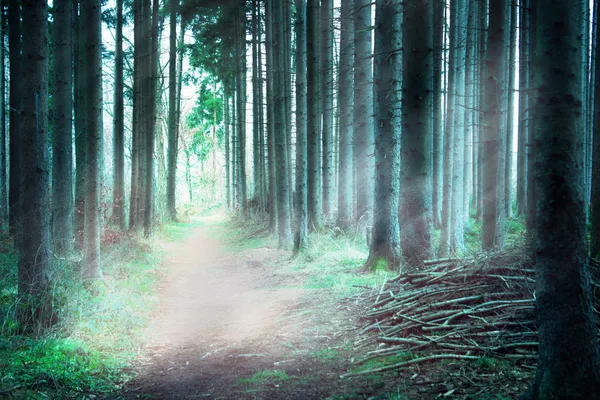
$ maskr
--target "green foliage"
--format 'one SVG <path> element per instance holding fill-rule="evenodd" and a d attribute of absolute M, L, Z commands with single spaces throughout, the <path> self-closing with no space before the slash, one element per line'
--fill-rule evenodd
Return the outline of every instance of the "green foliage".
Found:
<path fill-rule="evenodd" d="M 17 387 L 12 393 L 15 398 L 85 398 L 93 393 L 97 394 L 114 392 L 129 376 L 130 363 L 138 354 L 143 332 L 149 321 L 150 314 L 158 304 L 156 289 L 160 276 L 161 253 L 154 248 L 153 243 L 139 238 L 121 235 L 116 242 L 102 246 L 103 278 L 93 295 L 85 289 L 80 277 L 80 264 L 76 261 L 56 260 L 54 267 L 52 299 L 54 311 L 58 322 L 53 329 L 34 336 L 25 336 L 19 330 L 14 311 L 17 300 L 17 258 L 15 253 L 0 245 L 0 390 Z M 174 240 L 183 238 L 190 225 L 176 224 L 162 227 L 166 237 Z"/>
<path fill-rule="evenodd" d="M 501 360 L 493 358 L 487 357 L 483 357 L 475 361 L 475 365 L 483 371 L 490 372 L 499 372 L 508 371 L 512 369 L 510 361 L 505 360 Z"/>

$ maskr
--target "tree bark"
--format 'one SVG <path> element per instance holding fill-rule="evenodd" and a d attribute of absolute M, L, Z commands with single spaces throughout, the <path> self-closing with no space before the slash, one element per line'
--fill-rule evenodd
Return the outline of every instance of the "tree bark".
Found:
<path fill-rule="evenodd" d="M 333 116 L 334 112 L 333 101 L 334 94 L 333 87 L 333 0 L 321 0 L 321 9 L 321 60 L 322 108 L 322 155 L 323 159 L 322 163 L 323 173 L 323 213 L 326 218 L 330 217 L 333 207 L 333 178 L 334 174 L 333 157 Z"/>
<path fill-rule="evenodd" d="M 527 161 L 526 156 L 527 130 L 529 110 L 528 95 L 527 91 L 529 87 L 529 67 L 528 63 L 529 51 L 529 10 L 529 0 L 519 0 L 519 7 L 520 11 L 519 16 L 520 21 L 519 38 L 519 118 L 518 141 L 517 164 L 517 214 L 522 217 L 528 213 L 526 196 L 528 188 L 527 185 Z"/>
<path fill-rule="evenodd" d="M 101 0 L 92 0 L 82 8 L 86 28 L 85 53 L 85 74 L 86 90 L 84 94 L 86 98 L 86 175 L 85 219 L 84 242 L 84 265 L 83 276 L 85 280 L 91 282 L 101 277 L 100 242 L 101 227 L 100 212 L 100 191 L 102 163 L 103 124 L 102 77 Z"/>
<path fill-rule="evenodd" d="M 51 259 L 49 185 L 50 181 L 48 141 L 48 17 L 47 1 L 43 0 L 23 0 L 23 35 L 28 39 L 23 42 L 23 59 L 28 61 L 22 64 L 23 85 L 20 87 L 22 95 L 21 148 L 23 159 L 21 173 L 22 179 L 20 197 L 27 200 L 22 203 L 19 219 L 19 238 L 18 287 L 20 303 L 19 318 L 22 326 L 49 326 L 52 319 L 51 285 L 49 271 Z"/>
<path fill-rule="evenodd" d="M 505 42 L 504 22 L 506 17 L 507 5 L 507 0 L 492 0 L 490 4 L 490 21 L 488 31 L 488 44 L 486 57 L 485 102 L 483 150 L 483 192 L 483 208 L 482 247 L 486 250 L 502 246 L 504 237 L 504 204 L 502 200 L 505 194 L 500 175 L 504 176 L 505 163 L 503 158 L 505 133 L 501 131 L 502 105 L 503 94 L 506 76 L 505 66 L 507 49 Z"/>
<path fill-rule="evenodd" d="M 592 257 L 600 258 L 600 61 L 599 63 L 600 51 L 599 39 L 600 32 L 596 28 L 596 47 L 593 49 L 596 61 L 595 66 L 594 99 L 593 143 L 592 160 L 592 177 L 591 200 L 591 239 L 590 248 Z M 597 0 L 593 3 L 596 8 L 600 7 L 600 1 Z"/>
<path fill-rule="evenodd" d="M 371 14 L 371 0 L 355 0 L 354 30 L 355 34 L 354 73 L 354 113 L 353 117 L 354 127 L 354 166 L 356 170 L 356 214 L 357 222 L 364 221 L 364 225 L 370 225 L 372 216 L 374 185 L 374 131 L 375 127 L 373 93 L 372 87 L 373 77 Z"/>
<path fill-rule="evenodd" d="M 21 21 L 20 1 L 16 0 L 9 0 L 8 13 L 9 39 L 9 53 L 10 75 L 9 80 L 10 84 L 9 105 L 10 109 L 9 116 L 9 168 L 10 172 L 9 179 L 9 229 L 12 237 L 17 238 L 19 230 L 20 195 L 22 163 L 21 148 L 21 130 L 20 126 L 21 106 Z"/>
<path fill-rule="evenodd" d="M 319 103 L 321 99 L 319 56 L 319 33 L 318 29 L 319 15 L 319 0 L 307 0 L 307 84 L 308 88 L 307 97 L 308 110 L 307 108 L 308 125 L 307 129 L 308 153 L 307 157 L 308 163 L 308 179 L 307 183 L 308 199 L 309 226 L 313 229 L 318 230 L 323 226 L 322 215 L 323 208 L 322 199 L 321 148 L 321 131 Z"/>
<path fill-rule="evenodd" d="M 307 79 L 306 27 L 307 7 L 306 0 L 295 0 L 296 14 L 295 28 L 296 34 L 296 221 L 294 247 L 295 252 L 305 248 L 307 244 L 308 227 L 307 180 L 308 171 L 307 154 Z"/>
<path fill-rule="evenodd" d="M 287 148 L 287 130 L 291 128 L 286 124 L 285 75 L 286 71 L 284 58 L 285 54 L 282 48 L 284 44 L 284 10 L 281 2 L 272 2 L 272 9 L 273 39 L 273 52 L 274 60 L 273 71 L 274 113 L 274 126 L 275 130 L 274 143 L 277 154 L 276 158 L 277 176 L 276 174 L 279 248 L 287 248 L 292 245 L 290 201 L 289 162 Z"/>
<path fill-rule="evenodd" d="M 167 209 L 169 218 L 174 221 L 177 221 L 176 198 L 177 164 L 178 149 L 179 137 L 178 139 L 177 118 L 177 16 L 178 0 L 171 0 L 170 13 L 169 62 L 169 90 L 168 94 L 169 98 L 168 131 L 167 170 Z M 227 183 L 229 186 L 229 176 L 227 173 Z M 228 192 L 228 202 L 230 197 Z"/>
<path fill-rule="evenodd" d="M 537 25 L 540 30 L 537 46 L 536 81 L 540 85 L 536 93 L 536 164 L 535 181 L 537 198 L 536 209 L 535 253 L 536 257 L 536 306 L 539 335 L 539 356 L 537 373 L 527 399 L 590 399 L 600 397 L 600 371 L 596 324 L 593 305 L 587 251 L 583 172 L 583 137 L 581 130 L 582 107 L 581 30 L 581 2 L 552 1 L 548 2 L 532 1 L 537 14 Z"/>
<path fill-rule="evenodd" d="M 442 78 L 443 62 L 443 40 L 444 12 L 445 4 L 444 0 L 434 0 L 433 35 L 433 93 L 434 97 L 433 126 L 433 190 L 432 194 L 433 210 L 433 221 L 435 228 L 441 228 L 441 222 L 442 202 L 443 194 L 443 173 L 444 141 L 443 116 L 444 112 L 443 107 Z"/>
<path fill-rule="evenodd" d="M 377 265 L 381 260 L 387 262 L 387 268 L 397 268 L 400 264 L 400 239 L 398 219 L 400 188 L 400 131 L 401 69 L 402 61 L 397 50 L 402 47 L 400 0 L 377 0 L 376 22 L 375 24 L 374 77 L 376 84 L 374 92 L 375 102 L 375 116 L 377 123 L 375 138 L 375 179 L 372 240 L 370 244 L 369 256 L 364 268 L 369 269 Z"/>
<path fill-rule="evenodd" d="M 510 21 L 510 25 L 508 45 L 508 59 L 507 64 L 508 68 L 507 77 L 508 88 L 507 97 L 507 120 L 506 141 L 505 150 L 506 148 L 505 171 L 505 193 L 504 197 L 505 215 L 508 218 L 512 218 L 513 194 L 513 160 L 514 126 L 517 115 L 515 108 L 516 72 L 517 29 L 518 24 L 517 19 L 517 4 L 509 3 Z"/>
<path fill-rule="evenodd" d="M 339 123 L 339 170 L 338 193 L 338 206 L 337 225 L 341 230 L 346 231 L 351 227 L 353 219 L 353 195 L 354 191 L 353 178 L 353 155 L 354 127 L 353 123 L 354 93 L 353 87 L 354 75 L 353 61 L 354 49 L 354 23 L 353 19 L 354 7 L 354 0 L 343 0 L 341 4 L 341 26 L 339 76 L 339 90 L 338 99 L 340 112 Z"/>
<path fill-rule="evenodd" d="M 404 0 L 403 15 L 402 49 L 411 49 L 403 54 L 402 97 L 402 118 L 400 184 L 400 230 L 403 260 L 410 267 L 421 267 L 423 261 L 432 258 L 432 168 L 433 136 L 432 115 L 434 95 L 433 86 L 433 0 Z"/>
<path fill-rule="evenodd" d="M 5 46 L 1 46 L 0 51 L 0 121 L 2 121 L 0 128 L 0 230 L 4 230 L 7 226 L 9 213 L 8 206 L 8 196 L 7 167 L 7 161 L 6 114 L 6 79 L 5 58 L 6 50 Z M 0 0 L 0 36 L 4 45 L 6 20 L 5 13 L 5 0 Z"/>
<path fill-rule="evenodd" d="M 115 47 L 115 76 L 113 128 L 113 202 L 112 223 L 121 230 L 126 229 L 125 220 L 125 164 L 124 147 L 125 143 L 124 130 L 124 83 L 123 36 L 123 0 L 117 0 L 117 11 Z"/>

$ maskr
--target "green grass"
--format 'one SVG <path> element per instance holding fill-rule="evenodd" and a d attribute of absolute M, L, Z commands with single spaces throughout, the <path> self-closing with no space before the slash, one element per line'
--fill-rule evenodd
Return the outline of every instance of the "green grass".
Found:
<path fill-rule="evenodd" d="M 261 371 L 248 378 L 242 378 L 238 380 L 238 384 L 247 385 L 258 385 L 283 381 L 290 379 L 288 375 L 285 371 L 273 370 L 264 370 L 266 371 Z"/>
<path fill-rule="evenodd" d="M 16 398 L 36 399 L 41 398 L 85 398 L 91 394 L 104 394 L 116 391 L 130 376 L 131 363 L 138 356 L 144 330 L 148 324 L 151 313 L 156 310 L 159 300 L 156 290 L 162 274 L 161 263 L 164 256 L 153 241 L 142 239 L 135 236 L 121 235 L 117 243 L 102 246 L 102 257 L 103 278 L 95 287 L 96 291 L 93 295 L 85 289 L 80 277 L 80 263 L 55 260 L 52 299 L 58 322 L 52 329 L 37 335 L 23 334 L 15 318 L 14 308 L 17 301 L 17 258 L 13 251 L 0 252 L 0 391 L 17 387 L 11 394 Z M 194 222 L 162 225 L 157 239 L 172 241 L 183 240 L 194 226 Z"/>

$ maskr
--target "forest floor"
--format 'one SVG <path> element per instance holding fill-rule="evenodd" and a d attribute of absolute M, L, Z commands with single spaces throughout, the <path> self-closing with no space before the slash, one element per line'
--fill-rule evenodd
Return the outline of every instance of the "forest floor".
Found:
<path fill-rule="evenodd" d="M 360 325 L 358 318 L 362 306 L 358 302 L 357 292 L 376 289 L 383 279 L 383 272 L 359 275 L 357 271 L 365 256 L 348 238 L 340 242 L 330 235 L 314 238 L 308 253 L 294 258 L 290 252 L 277 250 L 274 239 L 259 233 L 249 235 L 247 227 L 233 228 L 222 213 L 213 213 L 198 220 L 195 228 L 162 245 L 166 254 L 165 277 L 160 290 L 161 304 L 147 331 L 143 350 L 134 367 L 134 378 L 125 385 L 120 393 L 110 398 L 145 399 L 416 399 L 443 398 L 506 399 L 525 389 L 526 382 L 516 386 L 501 379 L 496 387 L 488 387 L 485 383 L 504 374 L 497 369 L 480 371 L 482 377 L 475 384 L 464 371 L 464 365 L 426 365 L 401 371 L 341 379 L 340 375 L 358 369 L 351 362 L 360 355 L 352 348 Z M 394 360 L 378 360 L 383 365 Z M 371 363 L 370 368 L 379 366 Z"/>

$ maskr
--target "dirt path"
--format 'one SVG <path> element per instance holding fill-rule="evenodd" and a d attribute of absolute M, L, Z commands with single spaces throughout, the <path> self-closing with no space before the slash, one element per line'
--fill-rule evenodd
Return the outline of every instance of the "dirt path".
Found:
<path fill-rule="evenodd" d="M 125 389 L 125 398 L 176 399 L 192 399 L 196 398 L 227 399 L 326 398 L 343 369 L 331 362 L 324 367 L 314 356 L 316 351 L 333 343 L 340 343 L 334 327 L 315 327 L 315 320 L 321 320 L 318 310 L 318 290 L 307 294 L 296 276 L 275 274 L 274 265 L 289 260 L 289 253 L 267 248 L 251 249 L 234 253 L 228 252 L 214 230 L 206 227 L 197 229 L 182 243 L 168 243 L 165 248 L 169 255 L 167 262 L 167 275 L 162 292 L 161 309 L 148 330 L 148 339 L 140 362 L 139 375 Z M 218 221 L 204 221 L 218 225 Z"/>

